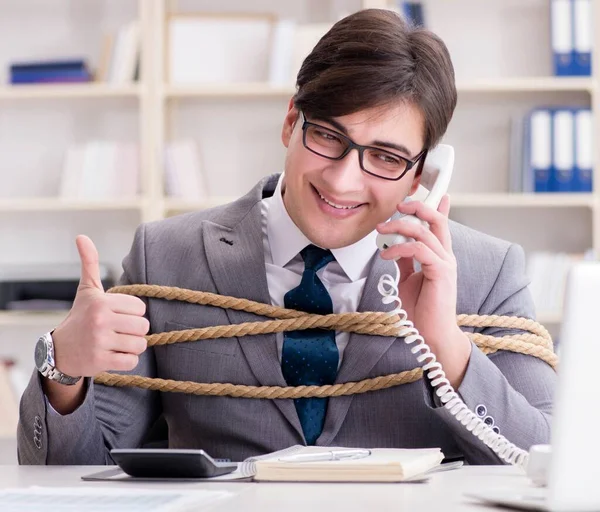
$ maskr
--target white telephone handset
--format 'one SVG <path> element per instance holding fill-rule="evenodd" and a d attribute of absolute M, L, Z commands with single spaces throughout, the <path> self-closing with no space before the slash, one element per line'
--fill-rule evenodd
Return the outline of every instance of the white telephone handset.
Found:
<path fill-rule="evenodd" d="M 421 186 L 430 192 L 423 201 L 426 204 L 437 209 L 442 198 L 447 191 L 452 174 L 454 163 L 454 150 L 452 146 L 440 144 L 429 152 L 424 163 L 421 179 Z M 378 234 L 376 242 L 378 247 L 382 250 L 395 245 L 407 242 L 407 240 L 404 236 L 397 234 Z M 392 216 L 392 219 L 402 218 L 409 222 L 422 223 L 423 222 L 413 215 L 403 215 L 398 212 Z M 406 198 L 413 201 L 416 197 Z"/>
<path fill-rule="evenodd" d="M 423 338 L 403 310 L 399 292 L 400 271 L 396 263 L 396 277 L 386 274 L 381 276 L 378 286 L 384 304 L 396 302 L 398 306 L 390 313 L 398 315 L 400 319 L 397 325 L 399 329 L 398 337 L 403 338 L 407 345 L 414 345 L 410 351 L 417 356 L 418 363 L 424 363 L 422 367 L 424 376 L 429 380 L 440 401 L 453 417 L 491 449 L 505 462 L 525 467 L 528 461 L 528 453 L 513 444 L 487 424 L 475 413 L 469 409 L 462 399 L 455 391 L 446 377 L 442 367 Z M 440 144 L 429 153 L 425 161 L 421 181 L 421 185 L 430 192 L 422 202 L 436 209 L 449 186 L 454 162 L 454 151 L 451 146 Z M 382 250 L 407 241 L 406 237 L 396 234 L 378 234 L 376 244 Z M 391 219 L 402 218 L 408 221 L 420 223 L 423 222 L 412 215 L 403 215 L 398 212 Z"/>

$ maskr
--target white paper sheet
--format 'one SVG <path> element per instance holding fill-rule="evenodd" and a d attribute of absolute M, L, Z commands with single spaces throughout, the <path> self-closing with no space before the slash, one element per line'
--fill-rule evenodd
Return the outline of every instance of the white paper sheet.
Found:
<path fill-rule="evenodd" d="M 12 489 L 0 491 L 0 509 L 4 512 L 29 512 L 33 510 L 45 510 L 50 507 L 63 512 L 78 512 L 82 510 L 89 512 L 181 512 L 191 510 L 201 510 L 206 506 L 220 500 L 233 497 L 234 493 L 223 491 L 215 491 L 197 490 L 191 491 L 128 489 L 119 489 L 103 487 L 85 488 L 76 487 L 70 488 L 36 487 L 19 489 Z"/>

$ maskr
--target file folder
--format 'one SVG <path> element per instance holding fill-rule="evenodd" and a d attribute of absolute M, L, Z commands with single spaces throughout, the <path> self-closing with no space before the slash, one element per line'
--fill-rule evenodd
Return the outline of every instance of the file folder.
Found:
<path fill-rule="evenodd" d="M 573 111 L 569 109 L 557 109 L 553 115 L 552 140 L 552 153 L 553 155 L 550 190 L 554 192 L 566 192 L 573 191 L 574 187 L 574 122 Z"/>
<path fill-rule="evenodd" d="M 550 192 L 550 179 L 552 160 L 552 128 L 551 111 L 547 109 L 539 109 L 533 111 L 530 116 L 529 127 L 528 131 L 529 135 L 529 154 L 530 158 L 528 168 L 529 172 L 524 175 L 525 181 L 533 182 L 533 192 Z M 532 188 L 525 183 L 524 190 Z"/>
<path fill-rule="evenodd" d="M 572 0 L 551 0 L 551 32 L 554 72 L 555 76 L 570 76 L 575 74 L 574 54 L 573 19 L 573 7 Z"/>
<path fill-rule="evenodd" d="M 593 121 L 591 109 L 580 109 L 575 112 L 575 168 L 574 172 L 575 178 L 575 191 L 582 192 L 592 192 L 593 186 L 593 147 L 594 143 L 593 136 Z"/>
<path fill-rule="evenodd" d="M 573 60 L 575 69 L 573 74 L 581 76 L 591 76 L 591 59 L 593 32 L 592 9 L 591 0 L 573 0 L 573 5 L 574 51 Z"/>

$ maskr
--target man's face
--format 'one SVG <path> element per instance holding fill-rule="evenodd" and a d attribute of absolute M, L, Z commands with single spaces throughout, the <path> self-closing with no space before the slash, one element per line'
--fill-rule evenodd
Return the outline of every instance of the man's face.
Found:
<path fill-rule="evenodd" d="M 374 230 L 377 224 L 388 219 L 396 210 L 396 206 L 417 189 L 419 178 L 415 179 L 416 165 L 398 181 L 390 181 L 368 174 L 361 169 L 357 151 L 351 150 L 342 160 L 331 160 L 313 153 L 303 145 L 302 117 L 291 102 L 284 122 L 282 140 L 287 149 L 283 200 L 290 217 L 311 242 L 324 248 L 333 249 L 350 245 L 361 239 Z M 365 110 L 346 116 L 329 119 L 317 119 L 306 114 L 307 120 L 345 135 L 357 144 L 374 146 L 411 160 L 423 150 L 424 119 L 417 107 L 407 103 L 400 103 L 382 108 Z"/>

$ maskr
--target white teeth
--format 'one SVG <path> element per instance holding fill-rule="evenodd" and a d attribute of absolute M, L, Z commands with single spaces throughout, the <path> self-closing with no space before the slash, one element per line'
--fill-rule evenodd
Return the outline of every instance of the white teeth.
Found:
<path fill-rule="evenodd" d="M 331 206 L 337 209 L 353 209 L 358 207 L 360 205 L 350 206 L 342 206 L 331 202 L 324 197 L 319 193 L 319 195 L 323 201 L 324 201 Z"/>

